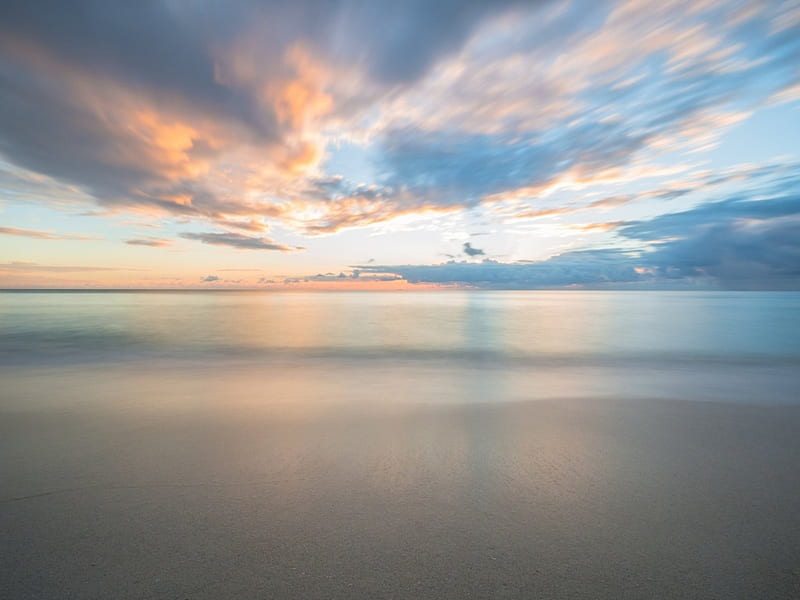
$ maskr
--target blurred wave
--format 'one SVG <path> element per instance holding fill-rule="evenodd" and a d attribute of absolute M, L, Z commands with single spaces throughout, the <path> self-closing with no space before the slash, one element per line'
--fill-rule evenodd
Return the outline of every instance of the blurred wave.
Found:
<path fill-rule="evenodd" d="M 70 364 L 149 359 L 198 360 L 327 360 L 365 362 L 385 361 L 474 363 L 503 366 L 647 365 L 697 363 L 764 364 L 800 367 L 800 293 L 554 292 L 449 292 L 375 293 L 145 292 L 97 293 L 33 292 L 0 294 L 0 365 Z"/>

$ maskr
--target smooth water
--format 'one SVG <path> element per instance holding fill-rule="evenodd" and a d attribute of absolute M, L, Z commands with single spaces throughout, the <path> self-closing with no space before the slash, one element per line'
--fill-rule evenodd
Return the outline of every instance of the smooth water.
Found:
<path fill-rule="evenodd" d="M 800 294 L 747 292 L 609 292 L 563 291 L 503 292 L 496 291 L 283 293 L 267 292 L 21 292 L 0 294 L 0 365 L 5 373 L 22 372 L 63 377 L 115 367 L 142 375 L 150 368 L 171 372 L 194 370 L 238 386 L 242 370 L 276 377 L 328 382 L 330 390 L 360 385 L 391 392 L 414 385 L 416 399 L 456 402 L 580 395 L 666 396 L 721 400 L 794 402 L 800 382 Z"/>

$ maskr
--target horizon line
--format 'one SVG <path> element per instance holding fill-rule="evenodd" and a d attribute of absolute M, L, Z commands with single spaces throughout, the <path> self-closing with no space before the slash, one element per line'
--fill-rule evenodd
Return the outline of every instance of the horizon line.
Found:
<path fill-rule="evenodd" d="M 344 289 L 340 288 L 293 288 L 289 287 L 279 288 L 0 288 L 0 293 L 103 293 L 126 292 L 130 293 L 145 292 L 157 293 L 164 292 L 266 292 L 276 293 L 291 292 L 297 293 L 308 292 L 331 292 L 335 293 L 348 292 L 379 292 L 383 293 L 396 292 L 549 292 L 557 291 L 564 292 L 674 292 L 678 293 L 695 292 L 780 292 L 799 293 L 800 289 L 760 288 L 701 288 L 689 289 L 661 288 L 641 289 L 629 288 L 576 288 L 572 287 L 527 289 L 513 288 L 491 288 L 443 286 L 435 289 L 422 287 L 418 289 L 410 288 L 393 289 L 365 288 Z"/>

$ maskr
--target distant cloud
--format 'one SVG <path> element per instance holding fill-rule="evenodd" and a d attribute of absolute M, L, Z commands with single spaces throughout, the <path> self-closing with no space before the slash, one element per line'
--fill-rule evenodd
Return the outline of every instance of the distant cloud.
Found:
<path fill-rule="evenodd" d="M 663 215 L 650 220 L 626 224 L 618 230 L 620 236 L 649 243 L 652 251 L 641 256 L 658 275 L 670 278 L 693 277 L 712 277 L 727 285 L 750 285 L 754 287 L 800 287 L 800 195 L 791 194 L 756 200 L 737 198 L 703 204 L 686 211 Z"/>
<path fill-rule="evenodd" d="M 182 233 L 181 237 L 191 240 L 195 240 L 207 244 L 228 246 L 241 249 L 264 250 L 287 252 L 302 250 L 302 247 L 294 247 L 281 244 L 267 238 L 246 236 L 246 235 L 234 233 L 210 233 Z"/>
<path fill-rule="evenodd" d="M 215 282 L 220 281 L 220 277 L 213 275 L 208 275 L 201 280 L 204 282 Z"/>
<path fill-rule="evenodd" d="M 638 263 L 632 253 L 610 249 L 569 252 L 541 262 L 516 262 L 506 263 L 486 259 L 481 263 L 451 261 L 432 265 L 400 265 L 360 266 L 363 271 L 395 274 L 412 283 L 458 284 L 489 289 L 531 289 L 564 287 L 577 285 L 617 283 L 628 283 L 642 280 L 643 276 L 636 268 Z"/>
<path fill-rule="evenodd" d="M 61 272 L 65 273 L 72 272 L 118 271 L 139 271 L 142 269 L 132 269 L 121 267 L 108 267 L 86 266 L 64 265 L 44 265 L 32 262 L 13 261 L 15 262 L 0 263 L 0 271 L 29 272 Z"/>
<path fill-rule="evenodd" d="M 7 227 L 0 227 L 0 235 L 27 237 L 38 239 L 53 240 L 91 241 L 99 238 L 79 236 L 71 234 L 61 234 L 44 231 Z"/>
<path fill-rule="evenodd" d="M 362 265 L 357 268 L 366 273 L 388 273 L 400 276 L 412 283 L 458 284 L 483 288 L 528 289 L 563 287 L 655 286 L 684 282 L 693 286 L 758 289 L 800 289 L 800 196 L 791 192 L 797 183 L 789 178 L 783 184 L 790 193 L 756 200 L 737 198 L 705 203 L 686 211 L 662 215 L 649 220 L 616 222 L 586 226 L 581 228 L 615 229 L 620 237 L 641 245 L 628 249 L 604 249 L 567 252 L 542 261 L 504 263 L 487 259 L 479 263 L 451 261 L 433 265 Z"/>
<path fill-rule="evenodd" d="M 161 238 L 154 238 L 150 237 L 148 238 L 144 238 L 132 239 L 126 240 L 126 244 L 130 245 L 139 246 L 160 247 L 164 247 L 168 246 L 172 244 L 172 240 L 165 239 Z"/>
<path fill-rule="evenodd" d="M 472 247 L 471 243 L 467 242 L 463 244 L 463 252 L 467 255 L 471 257 L 480 255 L 484 255 L 484 250 Z"/>
<path fill-rule="evenodd" d="M 372 282 L 381 282 L 396 281 L 402 278 L 400 275 L 383 273 L 372 275 L 363 275 L 363 270 L 360 268 L 353 268 L 347 272 L 343 271 L 336 273 L 332 272 L 303 276 L 293 276 L 285 278 L 283 284 L 289 284 L 315 282 L 335 282 L 352 281 L 357 280 L 361 282 L 369 281 Z"/>

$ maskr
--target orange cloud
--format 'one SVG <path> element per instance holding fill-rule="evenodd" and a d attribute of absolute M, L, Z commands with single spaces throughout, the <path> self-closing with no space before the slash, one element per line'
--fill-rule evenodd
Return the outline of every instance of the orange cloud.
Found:
<path fill-rule="evenodd" d="M 278 163 L 281 169 L 288 174 L 297 175 L 303 173 L 310 167 L 318 164 L 322 156 L 322 148 L 316 143 L 305 141 L 307 142 L 301 142 L 298 148 L 290 150 L 287 157 Z"/>
<path fill-rule="evenodd" d="M 592 231 L 604 232 L 613 230 L 628 223 L 629 222 L 621 220 L 619 221 L 601 223 L 594 223 L 578 225 L 571 225 L 570 228 L 585 231 L 594 232 Z"/>

